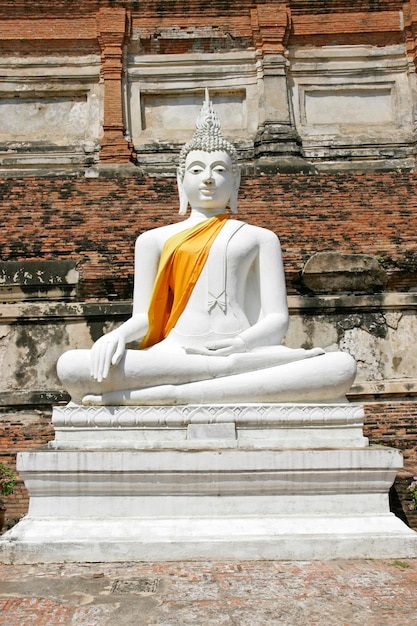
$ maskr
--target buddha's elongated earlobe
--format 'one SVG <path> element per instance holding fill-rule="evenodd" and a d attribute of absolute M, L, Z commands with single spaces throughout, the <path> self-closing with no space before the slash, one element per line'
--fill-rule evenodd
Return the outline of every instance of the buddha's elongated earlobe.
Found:
<path fill-rule="evenodd" d="M 237 214 L 238 212 L 238 193 L 240 184 L 240 180 L 241 174 L 239 169 L 235 174 L 234 179 L 233 190 L 229 201 L 230 209 L 232 213 Z"/>
<path fill-rule="evenodd" d="M 233 190 L 229 203 L 231 212 L 235 214 L 239 213 L 238 212 L 238 197 L 237 190 Z"/>
<path fill-rule="evenodd" d="M 183 186 L 182 181 L 181 173 L 179 169 L 177 169 L 177 183 L 179 198 L 179 215 L 186 215 L 188 206 L 188 198 Z"/>

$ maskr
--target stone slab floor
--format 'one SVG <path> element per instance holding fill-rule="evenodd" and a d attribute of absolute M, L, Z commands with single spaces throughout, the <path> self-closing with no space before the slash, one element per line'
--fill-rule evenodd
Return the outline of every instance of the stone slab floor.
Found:
<path fill-rule="evenodd" d="M 277 625 L 300 626 L 315 624 L 353 626 L 408 626 L 415 623 L 417 612 L 417 559 L 403 560 L 360 560 L 317 562 L 217 562 L 64 564 L 0 565 L 0 626 L 7 626 L 179 626 L 273 626 Z"/>

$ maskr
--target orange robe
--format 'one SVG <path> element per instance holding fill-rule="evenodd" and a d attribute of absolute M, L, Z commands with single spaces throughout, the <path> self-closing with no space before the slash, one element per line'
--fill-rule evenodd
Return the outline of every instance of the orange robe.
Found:
<path fill-rule="evenodd" d="M 212 244 L 227 220 L 226 215 L 219 215 L 204 221 L 169 238 L 165 243 L 162 251 L 155 283 L 148 312 L 149 329 L 139 348 L 147 348 L 163 340 L 174 326 L 184 309 L 206 261 Z"/>

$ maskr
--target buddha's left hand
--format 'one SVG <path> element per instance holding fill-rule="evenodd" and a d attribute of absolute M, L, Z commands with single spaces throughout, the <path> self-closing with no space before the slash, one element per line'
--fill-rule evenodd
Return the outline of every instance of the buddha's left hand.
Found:
<path fill-rule="evenodd" d="M 247 352 L 248 350 L 247 346 L 241 337 L 232 337 L 230 338 L 224 339 L 206 343 L 206 345 L 199 348 L 185 348 L 185 351 L 189 354 L 198 354 L 212 356 L 226 356 L 231 354 Z"/>

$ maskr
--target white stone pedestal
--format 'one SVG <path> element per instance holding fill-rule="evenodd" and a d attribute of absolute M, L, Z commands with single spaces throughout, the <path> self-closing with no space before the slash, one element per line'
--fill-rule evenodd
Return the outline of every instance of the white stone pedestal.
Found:
<path fill-rule="evenodd" d="M 362 407 L 354 405 L 282 405 L 261 405 L 158 407 L 67 407 L 54 409 L 55 440 L 47 449 L 19 454 L 18 468 L 30 493 L 30 513 L 0 540 L 0 558 L 6 562 L 107 561 L 133 560 L 398 558 L 417 557 L 417 535 L 389 511 L 388 491 L 403 460 L 397 450 L 369 446 L 362 434 Z"/>

